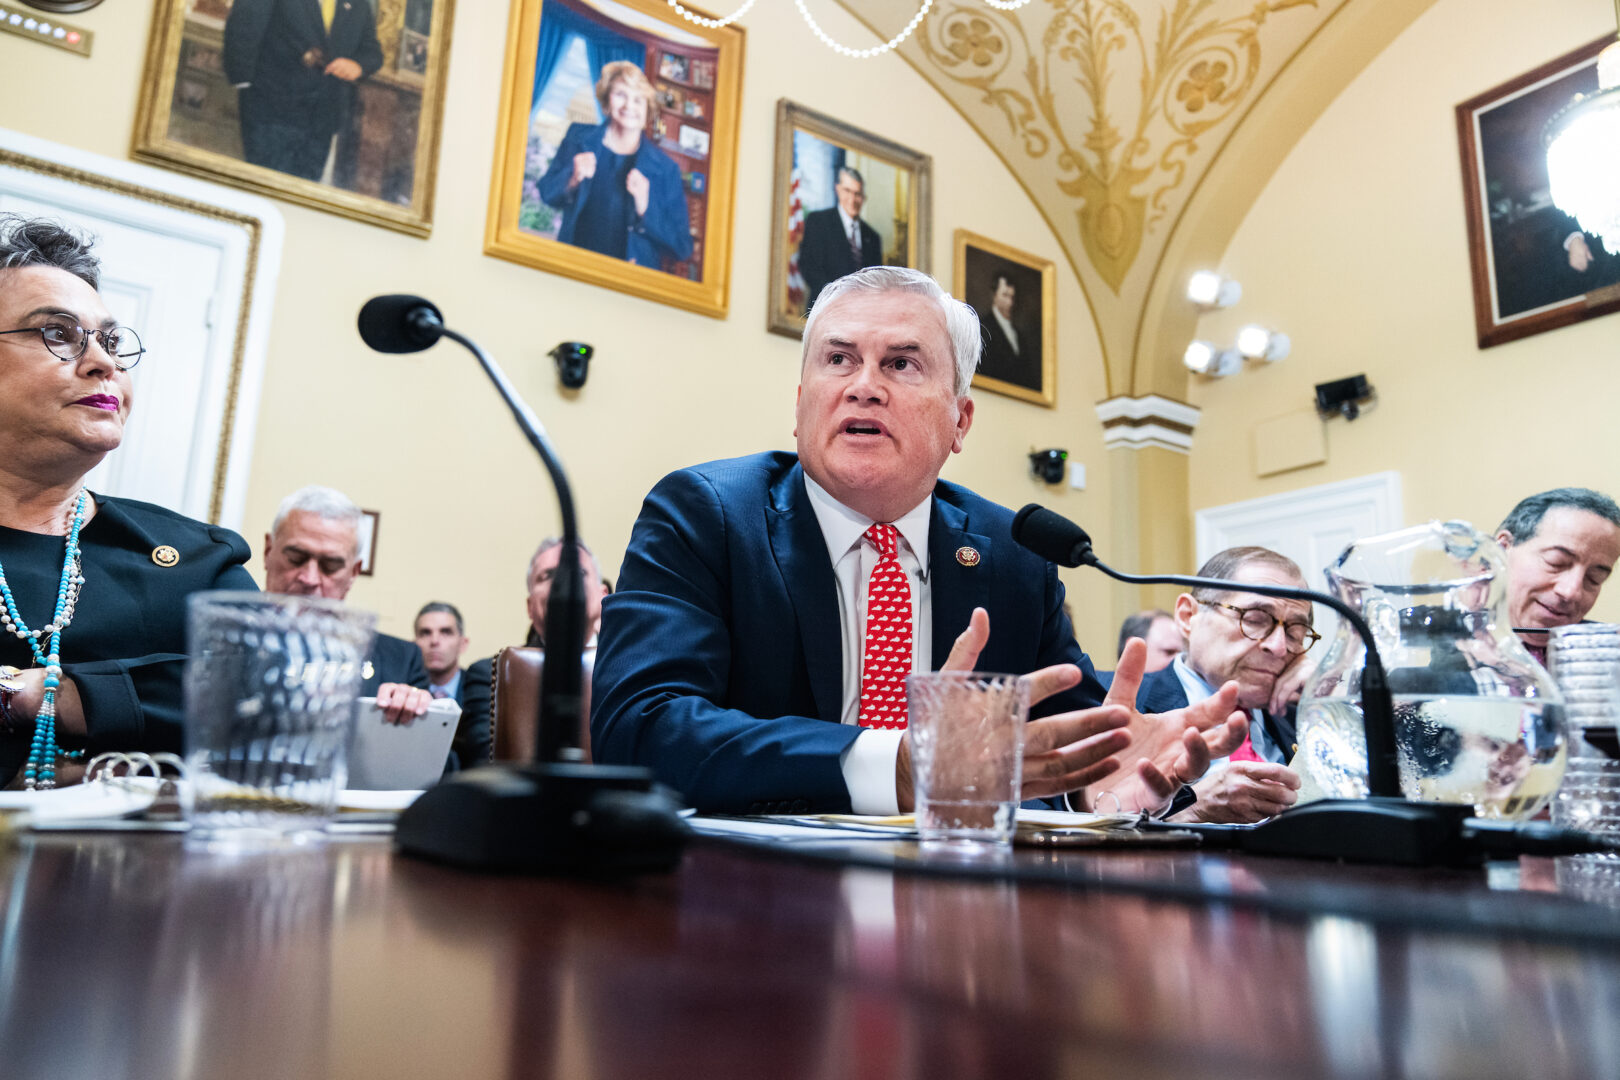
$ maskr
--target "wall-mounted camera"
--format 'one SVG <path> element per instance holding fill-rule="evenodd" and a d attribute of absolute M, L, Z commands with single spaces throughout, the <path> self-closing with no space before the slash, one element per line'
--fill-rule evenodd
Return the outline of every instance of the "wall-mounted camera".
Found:
<path fill-rule="evenodd" d="M 1361 405 L 1374 397 L 1375 392 L 1363 373 L 1358 375 L 1315 385 L 1317 410 L 1325 416 L 1337 413 L 1342 415 L 1348 420 L 1354 420 L 1360 415 Z"/>
<path fill-rule="evenodd" d="M 1066 450 L 1055 448 L 1031 452 L 1029 456 L 1034 474 L 1047 484 L 1058 484 L 1063 480 L 1068 454 Z"/>
<path fill-rule="evenodd" d="M 590 344 L 578 342 L 563 342 L 555 347 L 549 354 L 555 361 L 558 371 L 559 378 L 565 388 L 578 389 L 584 386 L 587 379 L 589 363 L 594 353 L 594 348 Z"/>

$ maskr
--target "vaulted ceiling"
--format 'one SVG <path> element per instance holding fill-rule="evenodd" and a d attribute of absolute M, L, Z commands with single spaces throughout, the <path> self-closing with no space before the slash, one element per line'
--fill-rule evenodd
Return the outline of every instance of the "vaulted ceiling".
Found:
<path fill-rule="evenodd" d="M 1191 270 L 1214 263 L 1279 161 L 1339 91 L 1435 0 L 1032 0 L 1009 12 L 976 0 L 937 0 L 923 24 L 899 50 L 962 114 L 1015 175 L 1042 212 L 1082 285 L 1102 342 L 1108 396 L 1156 394 L 1184 399 L 1187 375 L 1179 356 L 1192 335 L 1195 314 L 1179 295 Z M 844 6 L 886 40 L 914 17 L 919 0 L 841 0 Z"/>

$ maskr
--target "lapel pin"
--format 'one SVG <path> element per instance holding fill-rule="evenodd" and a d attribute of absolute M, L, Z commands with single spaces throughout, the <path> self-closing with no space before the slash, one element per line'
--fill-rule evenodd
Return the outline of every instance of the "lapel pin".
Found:
<path fill-rule="evenodd" d="M 160 545 L 152 550 L 150 557 L 155 564 L 161 567 L 168 568 L 178 564 L 180 557 L 178 552 L 174 547 L 167 545 Z"/>
<path fill-rule="evenodd" d="M 964 567 L 971 568 L 977 566 L 981 560 L 981 555 L 976 549 L 970 546 L 961 546 L 955 552 L 956 561 Z"/>
<path fill-rule="evenodd" d="M 368 680 L 372 678 L 375 672 L 374 666 L 369 659 L 363 663 L 361 671 L 362 680 Z"/>

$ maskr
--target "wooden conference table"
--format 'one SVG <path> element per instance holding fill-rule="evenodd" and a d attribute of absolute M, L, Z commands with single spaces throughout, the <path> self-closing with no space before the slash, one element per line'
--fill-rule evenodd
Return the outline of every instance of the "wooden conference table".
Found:
<path fill-rule="evenodd" d="M 0 1076 L 8 1078 L 368 1078 L 561 1076 L 566 1078 L 1107 1077 L 1620 1077 L 1620 940 L 1559 940 L 1557 926 L 1615 926 L 1614 906 L 1529 891 L 1561 886 L 1606 898 L 1620 893 L 1599 870 L 1580 881 L 1545 859 L 1491 870 L 1412 872 L 1184 851 L 1026 852 L 1016 856 L 1071 883 L 972 880 L 827 865 L 696 841 L 675 873 L 607 883 L 473 875 L 395 855 L 385 839 L 337 839 L 308 852 L 230 857 L 186 850 L 175 835 L 40 834 L 0 852 Z M 1447 930 L 1446 912 L 1461 924 L 1479 913 L 1532 919 L 1541 936 Z M 1361 914 L 1309 909 L 1339 889 Z M 1175 898 L 1197 889 L 1228 894 L 1229 900 Z M 1119 890 L 1121 883 L 1160 889 L 1156 897 Z M 1385 919 L 1416 910 L 1416 926 Z"/>

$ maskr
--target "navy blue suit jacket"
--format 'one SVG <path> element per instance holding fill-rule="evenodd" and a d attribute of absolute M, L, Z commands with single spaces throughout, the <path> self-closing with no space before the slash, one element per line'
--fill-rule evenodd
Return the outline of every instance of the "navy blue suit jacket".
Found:
<path fill-rule="evenodd" d="M 363 679 L 357 696 L 375 696 L 380 685 L 387 683 L 405 684 L 420 689 L 428 689 L 429 676 L 422 659 L 420 648 L 413 642 L 378 632 L 371 653 L 371 673 Z"/>
<path fill-rule="evenodd" d="M 664 260 L 681 261 L 692 256 L 689 213 L 681 170 L 644 131 L 634 156 L 634 167 L 650 181 L 647 213 L 632 224 L 627 240 L 626 261 L 662 270 Z M 595 176 L 584 180 L 570 193 L 567 186 L 572 176 L 574 156 L 587 151 L 602 156 L 607 124 L 594 124 L 571 123 L 538 188 L 543 202 L 564 212 L 557 240 L 572 244 L 580 210 L 586 205 Z"/>
<path fill-rule="evenodd" d="M 775 452 L 699 465 L 670 474 L 649 493 L 634 529 L 616 590 L 604 603 L 593 685 L 592 736 L 596 761 L 645 765 L 702 811 L 847 812 L 851 808 L 839 756 L 862 729 L 842 723 L 842 649 L 834 571 L 795 454 Z M 929 542 L 933 664 L 942 665 L 976 605 L 990 612 L 991 639 L 978 664 L 979 670 L 1022 673 L 1061 662 L 1076 663 L 1086 675 L 1080 686 L 1040 703 L 1035 716 L 1095 706 L 1104 695 L 1062 609 L 1064 591 L 1054 567 L 1010 539 L 1012 512 L 952 483 L 939 481 L 932 502 Z M 963 546 L 979 552 L 979 564 L 967 568 L 956 557 Z"/>

